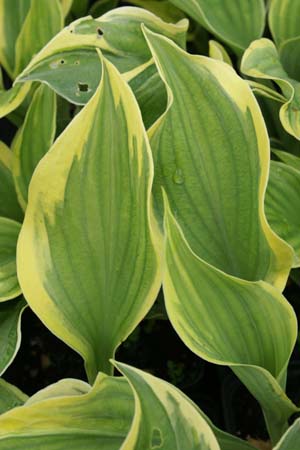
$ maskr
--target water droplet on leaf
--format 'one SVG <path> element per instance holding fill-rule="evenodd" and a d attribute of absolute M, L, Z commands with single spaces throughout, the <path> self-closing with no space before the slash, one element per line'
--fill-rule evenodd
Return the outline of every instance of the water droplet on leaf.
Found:
<path fill-rule="evenodd" d="M 179 185 L 184 183 L 184 178 L 182 170 L 177 168 L 174 174 L 173 175 L 173 179 L 174 183 Z"/>

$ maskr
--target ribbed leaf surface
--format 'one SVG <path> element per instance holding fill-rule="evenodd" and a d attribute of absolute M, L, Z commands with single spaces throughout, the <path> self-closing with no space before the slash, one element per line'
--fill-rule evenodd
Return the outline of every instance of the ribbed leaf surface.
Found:
<path fill-rule="evenodd" d="M 94 385 L 88 393 L 49 398 L 11 410 L 0 416 L 0 450 L 18 450 L 26 448 L 30 449 L 59 450 L 69 447 L 73 450 L 119 450 L 127 434 L 132 420 L 134 404 L 132 395 L 128 384 L 125 379 L 107 377 L 102 374 L 97 377 Z"/>
<path fill-rule="evenodd" d="M 247 83 L 239 78 L 228 64 L 203 57 L 188 55 L 165 38 L 146 30 L 146 35 L 156 63 L 168 88 L 169 102 L 165 115 L 149 130 L 155 162 L 156 174 L 154 189 L 157 213 L 162 215 L 161 186 L 165 190 L 170 206 L 166 230 L 166 270 L 163 284 L 168 315 L 180 337 L 199 356 L 215 363 L 230 366 L 262 405 L 272 438 L 276 442 L 287 425 L 287 418 L 298 409 L 284 394 L 285 370 L 298 333 L 294 311 L 277 289 L 284 287 L 291 264 L 291 248 L 272 231 L 266 220 L 264 210 L 264 197 L 269 167 L 269 143 L 262 115 Z"/>
<path fill-rule="evenodd" d="M 122 450 L 161 449 L 166 450 L 220 450 L 217 440 L 209 426 L 199 413 L 196 406 L 178 390 L 173 386 L 168 383 L 153 376 L 124 364 L 118 363 L 114 363 L 117 367 L 126 377 L 131 385 L 135 395 L 135 413 L 131 429 L 122 447 Z"/>
<path fill-rule="evenodd" d="M 82 355 L 85 360 L 89 378 L 93 380 L 98 370 L 110 371 L 109 359 L 119 345 L 131 332 L 152 306 L 160 287 L 160 277 L 157 254 L 154 247 L 150 221 L 150 195 L 153 173 L 150 149 L 137 105 L 132 93 L 117 71 L 109 62 L 105 61 L 102 81 L 95 95 L 58 139 L 39 165 L 33 176 L 29 191 L 29 201 L 18 246 L 18 273 L 23 292 L 31 307 L 52 331 Z"/>
<path fill-rule="evenodd" d="M 251 77 L 274 80 L 281 90 L 286 100 L 280 110 L 280 119 L 283 127 L 286 131 L 300 141 L 300 83 L 290 77 L 284 69 L 279 58 L 278 52 L 273 42 L 266 38 L 262 38 L 253 42 L 245 52 L 241 64 L 241 68 L 242 72 Z"/>
<path fill-rule="evenodd" d="M 54 92 L 46 86 L 40 86 L 35 92 L 32 100 L 26 114 L 24 122 L 14 142 L 13 150 L 14 154 L 13 165 L 13 174 L 20 204 L 26 209 L 28 198 L 28 187 L 34 170 L 40 160 L 50 148 L 54 140 L 56 125 L 56 96 Z"/>
<path fill-rule="evenodd" d="M 229 65 L 206 57 L 189 55 L 166 38 L 146 32 L 156 63 L 169 91 L 168 111 L 149 131 L 155 164 L 154 195 L 158 214 L 162 215 L 161 185 L 165 189 L 172 209 L 193 251 L 206 261 L 227 273 L 249 280 L 265 279 L 283 289 L 291 264 L 291 250 L 272 231 L 266 221 L 263 204 L 269 164 L 269 141 L 262 115 L 247 83 L 239 77 Z"/>
<path fill-rule="evenodd" d="M 293 267 L 300 267 L 300 217 L 299 213 L 300 201 L 300 171 L 279 162 L 272 161 L 265 203 L 267 216 L 270 224 L 280 237 L 290 244 L 294 251 L 294 262 Z"/>
<path fill-rule="evenodd" d="M 263 34 L 265 23 L 265 6 L 263 0 L 248 0 L 246 1 L 236 0 L 169 0 L 176 6 L 184 11 L 208 30 L 239 52 L 247 47 L 251 41 L 259 37 Z"/>

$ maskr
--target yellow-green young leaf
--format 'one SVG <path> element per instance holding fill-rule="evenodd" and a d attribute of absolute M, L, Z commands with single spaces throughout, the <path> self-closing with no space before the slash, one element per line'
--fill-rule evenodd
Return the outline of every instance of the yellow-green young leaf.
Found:
<path fill-rule="evenodd" d="M 63 13 L 63 15 L 65 18 L 68 14 L 71 8 L 73 1 L 74 0 L 60 0 L 61 4 L 62 11 Z"/>
<path fill-rule="evenodd" d="M 174 7 L 169 0 L 130 0 L 130 3 L 134 5 L 148 10 L 159 17 L 163 20 L 167 22 L 177 22 L 185 17 L 183 11 L 178 8 Z M 126 0 L 121 0 L 124 2 Z"/>
<path fill-rule="evenodd" d="M 282 437 L 279 442 L 274 449 L 275 450 L 296 450 L 299 448 L 300 436 L 300 419 L 297 419 L 284 435 Z"/>
<path fill-rule="evenodd" d="M 274 89 L 273 86 L 271 87 L 265 84 L 259 83 L 255 81 L 249 80 L 247 80 L 247 81 L 253 92 L 257 95 L 276 101 L 280 103 L 285 103 L 286 101 L 285 97 Z"/>
<path fill-rule="evenodd" d="M 0 414 L 1 414 L 17 406 L 22 406 L 29 397 L 22 392 L 16 387 L 7 382 L 3 379 L 0 378 Z"/>
<path fill-rule="evenodd" d="M 34 173 L 29 190 L 29 201 L 18 245 L 18 276 L 25 296 L 31 307 L 49 328 L 53 332 L 81 354 L 84 358 L 89 379 L 93 379 L 98 370 L 111 371 L 110 360 L 119 344 L 129 335 L 151 307 L 157 295 L 161 279 L 157 253 L 153 243 L 152 228 L 150 224 L 150 196 L 153 174 L 151 152 L 138 107 L 132 92 L 112 64 L 104 60 L 102 81 L 96 93 L 83 110 L 79 113 L 45 156 Z"/>
<path fill-rule="evenodd" d="M 250 0 L 246 1 L 236 0 L 169 0 L 173 4 L 184 11 L 209 31 L 226 43 L 240 54 L 253 40 L 262 36 L 265 25 L 265 5 L 263 0 Z"/>
<path fill-rule="evenodd" d="M 40 52 L 18 78 L 18 81 L 35 80 L 44 82 L 51 86 L 58 94 L 75 104 L 85 104 L 93 95 L 99 83 L 101 76 L 101 66 L 95 49 L 100 48 L 105 56 L 112 62 L 130 83 L 140 103 L 146 126 L 152 124 L 156 118 L 162 114 L 166 104 L 166 94 L 164 86 L 151 59 L 151 54 L 141 30 L 141 23 L 146 24 L 150 29 L 166 35 L 185 48 L 188 20 L 183 20 L 174 25 L 166 23 L 148 11 L 139 8 L 129 7 L 124 7 L 110 11 L 96 20 L 89 17 L 82 18 L 74 22 L 67 27 Z M 148 118 L 146 114 L 150 115 L 150 124 Z"/>
<path fill-rule="evenodd" d="M 162 215 L 161 185 L 166 190 L 172 208 L 193 251 L 203 259 L 227 273 L 249 280 L 265 279 L 283 290 L 291 266 L 292 250 L 271 229 L 266 221 L 263 202 L 269 167 L 269 140 L 261 112 L 247 83 L 239 77 L 229 65 L 207 57 L 190 55 L 165 38 L 146 30 L 147 38 L 159 71 L 167 86 L 169 100 L 167 112 L 149 130 L 155 165 L 154 196 L 158 212 Z"/>
<path fill-rule="evenodd" d="M 50 148 L 54 140 L 56 127 L 56 95 L 51 89 L 42 84 L 35 92 L 31 103 L 27 111 L 24 122 L 16 137 L 13 147 L 13 151 L 14 155 L 12 169 L 14 179 L 19 201 L 25 211 L 28 198 L 28 187 L 34 170 L 40 160 Z"/>
<path fill-rule="evenodd" d="M 300 6 L 300 2 L 297 0 L 271 0 L 270 4 L 269 17 L 269 24 L 272 35 L 277 45 L 280 46 L 284 42 L 289 39 L 294 38 L 300 35 L 299 24 Z"/>
<path fill-rule="evenodd" d="M 223 61 L 227 63 L 231 66 L 233 66 L 231 59 L 223 45 L 222 45 L 218 42 L 213 40 L 209 40 L 209 56 L 217 60 Z"/>
<path fill-rule="evenodd" d="M 283 127 L 286 131 L 300 141 L 300 83 L 289 77 L 281 64 L 277 50 L 273 42 L 266 38 L 262 38 L 253 42 L 245 52 L 241 64 L 241 71 L 245 74 L 251 77 L 274 80 L 278 84 L 286 101 L 280 109 L 280 119 Z"/>
<path fill-rule="evenodd" d="M 8 90 L 0 89 L 0 118 L 4 117 L 14 110 L 19 107 L 24 100 L 28 93 L 32 84 L 30 83 L 18 84 Z"/>
<path fill-rule="evenodd" d="M 297 410 L 296 406 L 287 398 L 282 388 L 285 370 L 297 336 L 297 322 L 293 309 L 277 289 L 262 281 L 250 282 L 228 275 L 209 264 L 192 252 L 167 204 L 166 221 L 165 225 L 166 239 L 166 267 L 163 284 L 167 312 L 176 331 L 189 348 L 203 358 L 213 363 L 230 366 L 260 403 L 267 418 L 269 430 L 273 439 L 277 440 L 285 429 L 288 417 Z"/>
<path fill-rule="evenodd" d="M 186 449 L 193 450 L 220 450 L 218 443 L 210 427 L 199 413 L 197 407 L 177 389 L 168 383 L 142 371 L 134 368 L 127 365 L 115 362 L 115 366 L 126 376 L 133 390 L 135 399 L 135 413 L 131 428 L 121 450 L 161 449 L 166 450 L 182 450 Z"/>
<path fill-rule="evenodd" d="M 22 313 L 26 306 L 26 302 L 23 299 L 19 300 L 12 300 L 8 302 L 0 302 L 0 375 L 3 373 L 13 360 L 19 348 L 21 339 L 21 331 L 20 326 Z"/>
<path fill-rule="evenodd" d="M 0 217 L 4 217 L 16 220 L 22 223 L 23 217 L 23 213 L 17 199 L 17 197 L 13 179 L 12 172 L 13 153 L 4 143 L 0 141 L 0 206 Z"/>
<path fill-rule="evenodd" d="M 52 398 L 56 398 L 70 396 L 76 396 L 86 394 L 90 392 L 91 386 L 87 383 L 83 381 L 75 379 L 63 379 L 39 391 L 28 399 L 27 398 L 26 405 L 27 406 Z"/>
<path fill-rule="evenodd" d="M 16 250 L 17 242 L 21 227 L 21 224 L 13 220 L 2 217 L 0 217 L 0 302 L 12 299 L 21 294 L 21 290 L 19 284 L 16 271 Z"/>
<path fill-rule="evenodd" d="M 279 117 L 280 103 L 274 101 L 265 97 L 266 98 L 258 97 L 260 107 L 267 125 L 271 143 L 272 147 L 277 147 L 296 155 L 300 155 L 300 141 L 296 139 L 285 131 L 282 125 Z M 273 83 L 271 80 L 269 83 Z"/>
<path fill-rule="evenodd" d="M 268 220 L 271 226 L 281 238 L 290 244 L 294 251 L 294 262 L 293 267 L 300 267 L 300 217 L 299 213 L 300 201 L 300 171 L 283 163 L 271 161 L 271 167 L 265 201 L 266 212 Z"/>
<path fill-rule="evenodd" d="M 14 77 L 16 77 L 24 68 L 29 62 L 33 55 L 37 53 L 53 36 L 59 32 L 63 25 L 63 19 L 61 7 L 58 0 L 31 0 L 31 4 L 27 15 L 21 30 L 17 38 L 15 46 L 15 56 Z"/>
<path fill-rule="evenodd" d="M 298 171 L 300 171 L 300 158 L 294 155 L 284 151 L 275 149 L 272 148 L 272 153 L 276 155 L 280 160 L 289 166 L 297 170 Z"/>
<path fill-rule="evenodd" d="M 61 450 L 69 447 L 73 450 L 119 450 L 127 434 L 131 424 L 134 412 L 134 402 L 130 388 L 126 380 L 122 378 L 114 378 L 99 374 L 93 387 L 85 394 L 55 397 L 45 399 L 16 408 L 0 416 L 0 450 L 20 450 L 25 448 L 32 450 Z"/>
<path fill-rule="evenodd" d="M 0 0 L 0 63 L 12 79 L 15 65 L 15 46 L 17 38 L 22 28 L 25 19 L 31 4 L 31 0 Z"/>

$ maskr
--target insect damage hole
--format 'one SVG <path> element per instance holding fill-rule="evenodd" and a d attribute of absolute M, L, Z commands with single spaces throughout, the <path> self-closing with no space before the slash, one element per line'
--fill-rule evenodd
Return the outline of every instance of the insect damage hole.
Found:
<path fill-rule="evenodd" d="M 97 27 L 97 31 L 96 29 L 97 33 L 97 34 L 99 37 L 103 36 L 104 33 L 103 32 L 101 29 L 102 28 Z"/>
<path fill-rule="evenodd" d="M 163 442 L 162 434 L 160 429 L 156 428 L 155 427 L 152 431 L 151 444 L 151 449 L 157 449 L 162 448 Z"/>
<path fill-rule="evenodd" d="M 87 83 L 84 83 L 78 82 L 78 90 L 81 92 L 87 92 L 89 91 L 89 87 Z"/>

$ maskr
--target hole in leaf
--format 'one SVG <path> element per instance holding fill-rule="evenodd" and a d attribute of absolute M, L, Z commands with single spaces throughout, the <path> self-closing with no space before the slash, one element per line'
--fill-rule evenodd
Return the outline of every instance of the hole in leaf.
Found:
<path fill-rule="evenodd" d="M 162 448 L 163 441 L 161 431 L 160 429 L 154 428 L 152 432 L 151 445 L 151 449 L 155 449 Z"/>
<path fill-rule="evenodd" d="M 60 59 L 60 64 L 62 64 L 62 66 L 65 62 L 65 60 L 63 58 L 61 61 Z"/>
<path fill-rule="evenodd" d="M 89 88 L 88 84 L 87 83 L 83 83 L 79 82 L 78 84 L 78 88 L 80 92 L 88 92 Z"/>
<path fill-rule="evenodd" d="M 76 60 L 74 64 L 76 65 L 80 65 L 80 61 L 78 60 Z"/>
<path fill-rule="evenodd" d="M 104 34 L 102 30 L 101 31 L 101 27 L 100 29 L 98 26 L 97 31 L 98 36 L 102 36 Z"/>

